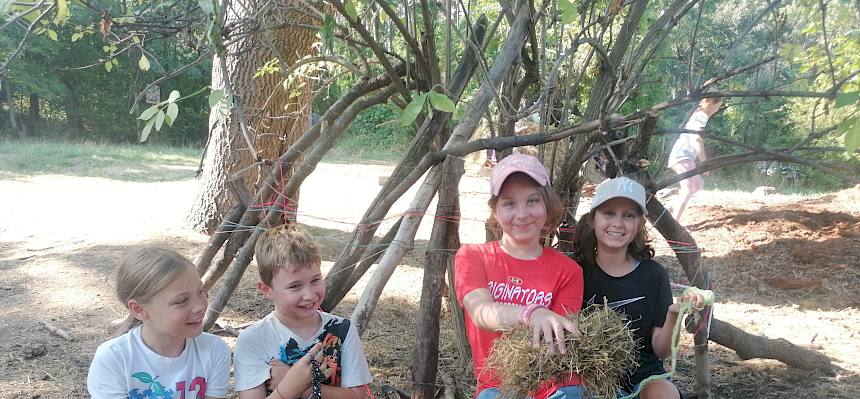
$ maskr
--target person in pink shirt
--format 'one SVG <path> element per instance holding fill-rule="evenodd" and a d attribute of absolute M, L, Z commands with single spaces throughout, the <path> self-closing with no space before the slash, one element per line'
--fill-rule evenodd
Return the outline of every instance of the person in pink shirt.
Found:
<path fill-rule="evenodd" d="M 475 376 L 477 380 L 476 399 L 492 399 L 500 396 L 500 382 L 494 370 L 484 367 L 496 340 L 503 332 L 521 323 L 533 328 L 533 344 L 537 347 L 541 341 L 549 344 L 550 353 L 565 353 L 564 333 L 579 333 L 578 325 L 562 316 L 581 310 L 583 291 L 583 277 L 581 268 L 576 262 L 553 249 L 541 245 L 541 240 L 557 227 L 563 214 L 561 200 L 550 186 L 547 171 L 536 157 L 523 154 L 512 154 L 502 160 L 495 166 L 491 176 L 490 225 L 501 230 L 501 238 L 497 241 L 462 246 L 455 257 L 455 285 L 459 302 L 464 309 L 467 334 L 472 350 Z M 581 398 L 583 394 L 578 375 L 571 374 L 544 381 L 530 396 L 535 399 Z"/>

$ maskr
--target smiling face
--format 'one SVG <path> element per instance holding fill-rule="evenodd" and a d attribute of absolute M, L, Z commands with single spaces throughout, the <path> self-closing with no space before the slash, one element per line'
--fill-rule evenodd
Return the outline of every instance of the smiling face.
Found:
<path fill-rule="evenodd" d="M 627 250 L 627 246 L 635 239 L 643 219 L 639 207 L 632 201 L 626 198 L 617 197 L 606 201 L 595 210 L 594 217 L 594 233 L 596 238 L 598 250 L 607 251 Z"/>
<path fill-rule="evenodd" d="M 307 325 L 318 320 L 317 310 L 325 297 L 325 283 L 320 268 L 320 263 L 316 262 L 311 267 L 281 267 L 274 275 L 270 286 L 261 281 L 258 284 L 258 288 L 265 297 L 273 301 L 275 307 L 276 315 L 282 323 L 290 327 L 296 325 Z"/>
<path fill-rule="evenodd" d="M 547 207 L 539 185 L 525 174 L 516 173 L 508 177 L 501 189 L 493 211 L 496 219 L 503 233 L 503 239 L 515 244 L 523 246 L 539 245 L 539 239 L 547 221 Z"/>
<path fill-rule="evenodd" d="M 147 343 L 153 346 L 157 346 L 161 343 L 174 342 L 184 342 L 185 338 L 197 337 L 202 331 L 202 322 L 208 303 L 208 297 L 206 292 L 203 288 L 199 277 L 196 271 L 191 265 L 186 265 L 173 281 L 154 295 L 144 304 L 131 299 L 128 305 L 133 315 L 143 322 L 144 340 L 148 339 L 159 342 Z"/>

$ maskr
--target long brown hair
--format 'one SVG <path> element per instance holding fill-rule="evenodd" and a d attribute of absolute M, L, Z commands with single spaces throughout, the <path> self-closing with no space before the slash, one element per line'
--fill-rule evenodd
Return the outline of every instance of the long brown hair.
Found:
<path fill-rule="evenodd" d="M 597 265 L 596 260 L 598 248 L 594 225 L 594 217 L 598 207 L 583 215 L 579 220 L 576 226 L 573 238 L 574 248 L 573 258 L 582 265 Z M 654 249 L 649 245 L 650 239 L 646 229 L 644 216 L 637 206 L 637 213 L 639 216 L 639 224 L 633 241 L 631 241 L 627 248 L 628 255 L 637 260 L 644 260 L 653 258 L 655 253 Z"/>
<path fill-rule="evenodd" d="M 544 245 L 548 245 L 548 238 L 555 234 L 564 214 L 564 207 L 561 199 L 555 191 L 549 185 L 541 186 L 533 179 L 523 173 L 517 172 L 510 175 L 505 181 L 502 187 L 512 178 L 520 179 L 529 182 L 533 187 L 538 187 L 538 191 L 546 208 L 547 220 L 542 230 L 541 239 Z M 490 215 L 488 219 L 488 240 L 499 240 L 502 235 L 502 230 L 496 218 L 496 208 L 499 198 L 498 196 L 492 196 L 488 202 L 490 209 Z"/>

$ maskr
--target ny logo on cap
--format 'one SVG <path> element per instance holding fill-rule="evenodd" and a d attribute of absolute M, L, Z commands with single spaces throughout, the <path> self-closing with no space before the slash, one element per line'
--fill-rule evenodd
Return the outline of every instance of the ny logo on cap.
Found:
<path fill-rule="evenodd" d="M 634 181 L 629 179 L 618 179 L 617 184 L 617 189 L 618 191 L 627 192 L 631 192 L 633 191 L 633 187 Z"/>

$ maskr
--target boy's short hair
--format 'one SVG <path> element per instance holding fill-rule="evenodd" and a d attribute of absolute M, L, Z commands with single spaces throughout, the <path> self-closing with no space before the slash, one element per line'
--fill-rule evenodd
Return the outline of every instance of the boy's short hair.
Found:
<path fill-rule="evenodd" d="M 270 287 L 275 274 L 282 269 L 293 272 L 302 268 L 308 268 L 321 262 L 318 248 L 314 243 L 309 234 L 295 223 L 281 225 L 267 230 L 258 240 L 255 247 L 255 255 L 257 262 L 261 281 Z"/>

